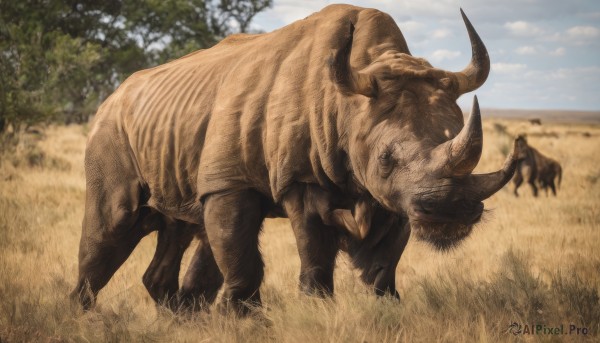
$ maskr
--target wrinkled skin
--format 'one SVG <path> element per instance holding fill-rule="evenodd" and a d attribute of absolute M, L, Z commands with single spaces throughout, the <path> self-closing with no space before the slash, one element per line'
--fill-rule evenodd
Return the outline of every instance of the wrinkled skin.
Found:
<path fill-rule="evenodd" d="M 513 178 L 514 188 L 514 195 L 518 197 L 518 189 L 524 180 L 531 186 L 534 197 L 538 197 L 538 184 L 545 192 L 548 196 L 548 189 L 552 190 L 553 196 L 557 195 L 556 189 L 558 184 L 559 188 L 562 178 L 562 167 L 557 161 L 542 154 L 536 149 L 528 145 L 526 138 L 521 135 L 516 138 L 516 143 L 518 147 L 523 153 L 523 157 L 518 162 L 515 174 Z M 554 180 L 558 180 L 557 185 Z"/>
<path fill-rule="evenodd" d="M 397 294 L 394 284 L 395 269 L 411 232 L 441 250 L 450 249 L 467 236 L 483 212 L 483 202 L 511 179 L 516 163 L 512 153 L 500 171 L 479 175 L 471 174 L 480 159 L 483 141 L 479 107 L 476 98 L 467 124 L 455 99 L 481 86 L 487 77 L 490 64 L 484 44 L 463 14 L 473 51 L 470 64 L 458 73 L 433 68 L 427 61 L 411 56 L 399 28 L 389 16 L 377 10 L 334 4 L 304 19 L 268 34 L 231 36 L 212 48 L 195 52 L 173 62 L 134 74 L 99 108 L 86 148 L 86 205 L 79 256 L 79 279 L 73 294 L 86 308 L 94 303 L 96 296 L 146 233 L 159 229 L 158 251 L 143 280 L 155 299 L 201 298 L 210 303 L 217 284 L 223 281 L 221 309 L 242 314 L 249 312 L 248 303 L 261 304 L 259 288 L 263 277 L 263 264 L 257 241 L 261 225 L 266 216 L 290 217 L 301 260 L 300 285 L 308 293 L 329 294 L 333 293 L 333 265 L 339 249 L 347 251 L 367 282 L 379 293 Z M 190 238 L 203 227 L 206 235 L 189 275 L 190 285 L 176 293 L 175 271 L 160 266 L 177 265 Z M 210 277 L 211 286 L 194 289 L 201 277 Z M 215 264 L 204 258 L 210 248 Z"/>

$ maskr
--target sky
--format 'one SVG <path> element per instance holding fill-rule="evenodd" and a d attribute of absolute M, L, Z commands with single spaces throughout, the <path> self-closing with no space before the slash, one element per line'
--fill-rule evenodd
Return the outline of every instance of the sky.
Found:
<path fill-rule="evenodd" d="M 507 0 L 495 1 L 469 0 L 346 0 L 350 4 L 378 9 L 391 15 L 404 35 L 412 55 L 425 58 L 435 67 L 459 72 L 469 63 L 471 51 L 468 36 L 460 15 L 460 7 L 464 10 L 487 47 L 491 61 L 491 71 L 486 83 L 475 92 L 482 107 L 508 109 L 548 109 L 600 111 L 600 0 Z M 339 2 L 322 0 L 274 0 L 273 7 L 255 17 L 253 24 L 254 29 L 268 32 L 303 18 L 330 4 Z M 459 98 L 459 106 L 468 108 L 473 97 L 469 95 Z"/>

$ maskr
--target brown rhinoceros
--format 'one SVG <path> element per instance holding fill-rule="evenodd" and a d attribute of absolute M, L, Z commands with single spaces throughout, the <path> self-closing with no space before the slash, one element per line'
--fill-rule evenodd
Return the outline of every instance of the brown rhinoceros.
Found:
<path fill-rule="evenodd" d="M 518 197 L 519 195 L 517 191 L 521 184 L 525 181 L 531 186 L 534 197 L 538 197 L 538 184 L 545 192 L 547 196 L 549 187 L 555 197 L 557 195 L 555 179 L 560 188 L 562 177 L 562 168 L 559 162 L 551 158 L 544 155 L 535 148 L 529 145 L 524 135 L 518 135 L 515 142 L 523 153 L 523 158 L 518 161 L 515 174 L 513 178 L 514 188 L 514 195 Z"/>
<path fill-rule="evenodd" d="M 196 52 L 166 64 L 133 74 L 99 108 L 87 145 L 85 162 L 87 192 L 79 259 L 79 278 L 73 294 L 87 308 L 94 302 L 96 296 L 146 233 L 160 228 L 158 252 L 144 279 L 155 299 L 165 292 L 161 284 L 153 289 L 152 277 L 174 281 L 166 288 L 174 289 L 181 255 L 193 234 L 205 233 L 183 287 L 185 291 L 211 300 L 223 281 L 222 304 L 244 313 L 248 302 L 260 304 L 259 287 L 263 277 L 263 264 L 258 246 L 259 229 L 266 215 L 290 217 L 301 260 L 300 284 L 306 292 L 333 293 L 333 266 L 339 249 L 347 250 L 364 278 L 379 293 L 395 293 L 395 269 L 411 231 L 440 249 L 449 249 L 468 235 L 484 210 L 482 201 L 496 192 L 511 178 L 516 164 L 511 154 L 502 169 L 490 174 L 472 175 L 482 152 L 482 126 L 477 99 L 466 125 L 456 98 L 481 86 L 489 73 L 490 62 L 484 44 L 463 13 L 473 52 L 470 64 L 459 73 L 437 69 L 421 58 L 411 56 L 400 30 L 390 16 L 377 10 L 344 5 L 334 5 L 272 33 L 230 36 L 212 48 Z"/>

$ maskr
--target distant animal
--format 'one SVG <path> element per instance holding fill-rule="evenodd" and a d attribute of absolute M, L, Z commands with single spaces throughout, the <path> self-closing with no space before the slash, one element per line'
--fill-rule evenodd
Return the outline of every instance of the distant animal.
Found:
<path fill-rule="evenodd" d="M 223 283 L 221 309 L 244 314 L 261 301 L 259 288 L 263 278 L 263 264 L 257 241 L 261 225 L 266 216 L 289 217 L 295 234 L 301 262 L 300 285 L 305 292 L 324 295 L 333 294 L 333 270 L 339 249 L 347 252 L 367 283 L 379 294 L 395 294 L 395 270 L 411 232 L 441 250 L 450 249 L 468 236 L 483 214 L 483 201 L 503 187 L 512 177 L 517 163 L 512 153 L 498 172 L 472 175 L 482 153 L 483 134 L 479 104 L 474 97 L 472 113 L 465 125 L 457 98 L 480 87 L 486 81 L 491 66 L 485 46 L 462 10 L 472 48 L 471 62 L 463 71 L 453 72 L 432 67 L 426 60 L 411 56 L 401 31 L 390 16 L 377 10 L 345 5 L 332 5 L 306 18 L 268 34 L 230 36 L 214 47 L 132 75 L 100 106 L 88 138 L 85 160 L 87 193 L 79 255 L 79 275 L 73 295 L 86 309 L 143 237 L 154 229 L 159 231 L 157 251 L 143 282 L 156 299 L 175 297 L 180 257 L 194 235 L 202 240 L 184 280 L 183 291 L 210 303 Z"/>
<path fill-rule="evenodd" d="M 541 119 L 537 118 L 532 118 L 534 119 L 530 119 L 529 122 L 533 125 L 542 125 Z"/>
<path fill-rule="evenodd" d="M 562 167 L 557 161 L 544 155 L 528 144 L 525 136 L 519 135 L 515 141 L 519 149 L 524 152 L 524 157 L 518 161 L 516 171 L 513 178 L 515 196 L 518 196 L 518 189 L 524 180 L 531 186 L 534 196 L 538 197 L 538 186 L 542 188 L 548 195 L 548 188 L 552 191 L 553 195 L 556 196 L 557 184 L 560 188 L 562 177 Z"/>

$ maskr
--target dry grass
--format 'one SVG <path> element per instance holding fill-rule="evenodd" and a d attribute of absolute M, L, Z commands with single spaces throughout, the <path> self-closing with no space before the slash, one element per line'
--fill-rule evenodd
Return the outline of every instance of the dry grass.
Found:
<path fill-rule="evenodd" d="M 441 255 L 424 244 L 411 239 L 397 270 L 397 284 L 403 301 L 376 298 L 360 282 L 344 255 L 339 257 L 336 273 L 336 295 L 334 299 L 322 300 L 299 295 L 297 291 L 299 261 L 288 220 L 268 220 L 264 227 L 261 243 L 266 265 L 266 278 L 262 286 L 265 308 L 263 312 L 270 322 L 254 318 L 238 319 L 213 313 L 184 318 L 157 310 L 141 283 L 141 276 L 153 256 L 156 235 L 147 237 L 101 293 L 97 310 L 85 314 L 66 299 L 75 282 L 78 246 L 85 188 L 82 166 L 85 137 L 82 127 L 54 127 L 48 130 L 45 139 L 20 151 L 5 152 L 0 167 L 0 341 L 106 341 L 259 342 L 268 341 L 301 342 L 347 342 L 518 341 L 522 340 L 563 341 L 598 340 L 600 309 L 599 299 L 600 279 L 600 126 L 562 125 L 531 126 L 525 121 L 486 120 L 484 156 L 478 170 L 484 172 L 499 167 L 511 142 L 510 135 L 527 131 L 530 144 L 563 163 L 564 177 L 558 197 L 533 198 L 529 189 L 523 186 L 520 199 L 514 198 L 510 189 L 504 189 L 488 201 L 485 207 L 493 209 L 471 237 L 456 250 Z M 567 333 L 571 324 L 589 329 L 588 335 L 513 335 L 507 332 L 511 322 L 563 326 Z"/>

